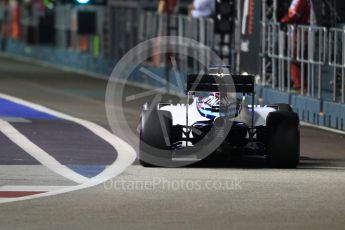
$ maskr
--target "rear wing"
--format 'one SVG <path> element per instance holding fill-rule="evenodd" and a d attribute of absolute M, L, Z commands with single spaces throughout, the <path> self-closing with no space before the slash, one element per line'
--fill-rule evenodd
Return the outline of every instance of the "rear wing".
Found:
<path fill-rule="evenodd" d="M 229 92 L 250 93 L 254 93 L 254 87 L 255 77 L 251 75 L 233 75 L 225 74 L 227 75 L 215 74 L 202 74 L 198 75 L 196 74 L 192 74 L 187 76 L 187 92 Z"/>

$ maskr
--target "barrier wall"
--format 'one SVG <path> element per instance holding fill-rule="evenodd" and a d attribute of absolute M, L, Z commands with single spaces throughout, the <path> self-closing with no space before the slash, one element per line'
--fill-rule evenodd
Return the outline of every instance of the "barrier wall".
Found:
<path fill-rule="evenodd" d="M 324 105 L 324 110 L 323 123 L 325 126 L 336 129 L 345 130 L 345 106 L 342 104 L 330 102 L 324 102 L 323 107 Z"/>
<path fill-rule="evenodd" d="M 27 57 L 53 64 L 82 70 L 101 74 L 109 76 L 115 64 L 115 61 L 103 58 L 98 58 L 93 56 L 89 54 L 80 53 L 63 49 L 41 46 L 30 46 L 18 41 L 11 40 L 7 40 L 7 46 L 5 52 L 23 57 Z"/>
<path fill-rule="evenodd" d="M 19 57 L 29 58 L 51 64 L 61 67 L 66 68 L 66 67 L 85 72 L 89 72 L 91 74 L 101 74 L 105 80 L 109 78 L 116 64 L 116 61 L 109 59 L 93 56 L 88 54 L 51 47 L 37 46 L 30 46 L 18 41 L 11 40 L 7 40 L 7 43 L 5 52 Z M 147 87 L 157 87 L 161 88 L 165 86 L 160 82 L 143 74 L 139 71 L 135 71 L 130 77 L 129 79 L 118 79 L 121 80 L 128 80 L 133 83 L 137 83 L 141 85 L 145 85 Z M 162 67 L 156 67 L 146 66 L 147 69 L 159 76 L 164 76 L 165 69 Z M 170 71 L 171 85 L 177 86 L 178 84 L 176 80 L 173 76 L 174 72 Z M 186 81 L 185 77 L 181 73 L 182 82 Z M 181 92 L 173 92 L 176 93 L 182 93 L 182 89 Z"/>

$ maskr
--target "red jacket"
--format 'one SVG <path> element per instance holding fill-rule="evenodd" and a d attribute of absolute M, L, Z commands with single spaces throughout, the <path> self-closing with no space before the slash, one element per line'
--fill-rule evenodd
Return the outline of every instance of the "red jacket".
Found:
<path fill-rule="evenodd" d="M 169 14 L 172 14 L 177 4 L 177 0 L 160 0 L 163 1 L 163 10 L 162 8 L 163 13 L 167 13 L 168 10 L 167 7 L 166 3 L 168 3 L 169 7 Z"/>
<path fill-rule="evenodd" d="M 288 13 L 281 21 L 282 23 L 286 23 L 305 24 L 309 24 L 311 11 L 311 0 L 293 0 L 289 8 Z"/>

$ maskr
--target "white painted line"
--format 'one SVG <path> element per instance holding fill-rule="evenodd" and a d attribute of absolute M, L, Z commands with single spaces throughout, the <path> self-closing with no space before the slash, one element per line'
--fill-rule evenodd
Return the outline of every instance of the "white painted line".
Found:
<path fill-rule="evenodd" d="M 344 170 L 345 168 L 345 167 L 334 166 L 333 168 L 332 166 L 326 167 L 327 166 L 323 167 L 316 167 L 318 168 L 312 167 L 302 167 L 304 166 L 298 168 L 305 170 L 309 170 L 309 169 L 313 171 L 320 170 Z"/>
<path fill-rule="evenodd" d="M 1 119 L 8 122 L 15 123 L 31 123 L 31 121 L 27 119 L 23 118 L 11 117 L 4 117 L 0 116 L 0 120 Z"/>
<path fill-rule="evenodd" d="M 6 136 L 14 143 L 42 164 L 48 168 L 52 171 L 68 179 L 80 184 L 85 182 L 89 179 L 81 175 L 72 170 L 66 166 L 63 165 L 38 146 L 32 142 L 26 137 L 22 134 L 9 123 L 6 121 L 0 119 L 0 131 Z"/>
<path fill-rule="evenodd" d="M 12 191 L 21 192 L 43 192 L 52 191 L 56 190 L 69 188 L 71 186 L 20 186 L 14 185 L 12 186 L 1 186 L 0 189 L 1 192 L 14 192 Z"/>
<path fill-rule="evenodd" d="M 327 127 L 316 125 L 304 122 L 300 122 L 301 126 L 310 127 L 319 129 L 334 133 L 342 135 L 345 135 L 345 131 L 335 129 Z"/>
<path fill-rule="evenodd" d="M 11 201 L 7 201 L 12 198 L 0 198 L 0 204 L 2 203 L 6 203 Z"/>
<path fill-rule="evenodd" d="M 136 153 L 134 149 L 127 143 L 104 128 L 92 122 L 88 121 L 65 114 L 34 103 L 29 102 L 12 96 L 0 93 L 0 97 L 11 101 L 34 109 L 60 118 L 74 122 L 83 126 L 88 129 L 101 138 L 110 144 L 117 152 L 117 159 L 113 164 L 109 166 L 101 173 L 82 184 L 74 186 L 45 193 L 38 194 L 30 196 L 18 198 L 9 198 L 5 200 L 1 199 L 0 203 L 11 202 L 30 199 L 43 197 L 65 193 L 74 191 L 95 186 L 108 180 L 113 178 L 121 173 L 129 166 L 133 163 L 136 158 Z"/>

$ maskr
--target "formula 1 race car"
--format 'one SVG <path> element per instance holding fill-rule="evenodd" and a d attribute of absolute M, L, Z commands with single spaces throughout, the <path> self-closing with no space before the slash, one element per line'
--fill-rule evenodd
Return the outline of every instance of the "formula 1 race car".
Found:
<path fill-rule="evenodd" d="M 188 75 L 187 82 L 187 104 L 155 103 L 146 103 L 143 108 L 141 116 L 140 131 L 139 162 L 146 167 L 155 166 L 172 167 L 185 165 L 188 160 L 193 159 L 197 161 L 212 153 L 219 151 L 228 154 L 240 152 L 244 154 L 265 156 L 270 166 L 277 168 L 296 168 L 299 162 L 300 150 L 299 117 L 288 104 L 276 104 L 262 107 L 254 105 L 254 83 L 255 77 L 250 75 L 233 75 L 229 73 L 229 69 L 221 67 L 209 68 L 207 74 L 195 75 Z"/>

